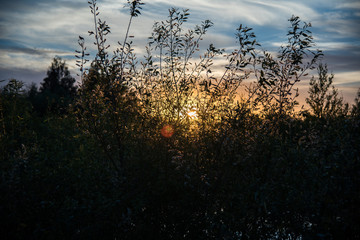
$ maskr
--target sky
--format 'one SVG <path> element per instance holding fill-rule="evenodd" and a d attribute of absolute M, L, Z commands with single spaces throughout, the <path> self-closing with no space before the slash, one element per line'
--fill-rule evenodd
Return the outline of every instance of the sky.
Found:
<path fill-rule="evenodd" d="M 211 42 L 218 48 L 224 48 L 229 52 L 236 48 L 235 30 L 241 24 L 253 28 L 258 40 L 264 49 L 275 52 L 282 45 L 286 44 L 287 39 L 286 35 L 289 25 L 288 19 L 293 15 L 299 16 L 301 20 L 312 24 L 311 30 L 315 39 L 316 47 L 323 51 L 324 55 L 322 62 L 327 64 L 329 71 L 335 75 L 334 83 L 346 101 L 352 102 L 356 96 L 357 91 L 360 87 L 360 0 L 225 0 L 143 0 L 144 5 L 140 16 L 134 19 L 130 33 L 135 36 L 134 47 L 138 56 L 142 56 L 145 50 L 146 40 L 151 34 L 151 30 L 154 22 L 167 19 L 169 8 L 190 9 L 190 14 L 187 26 L 192 27 L 207 19 L 211 20 L 214 24 L 203 39 L 202 49 L 206 49 Z M 75 50 L 78 49 L 77 41 L 79 34 L 85 38 L 88 49 L 93 49 L 92 38 L 86 33 L 93 28 L 92 16 L 86 0 L 1 0 L 0 17 L 0 80 L 7 80 L 14 78 L 29 84 L 33 82 L 39 84 L 46 76 L 46 72 L 54 57 L 58 56 L 64 59 L 68 65 L 71 73 L 75 77 L 78 72 L 75 62 Z M 113 46 L 124 38 L 129 16 L 129 10 L 124 7 L 126 0 L 98 0 L 100 18 L 108 23 L 112 32 L 108 39 L 109 43 Z M 300 85 L 301 91 L 306 93 L 308 86 L 308 80 L 304 80 Z"/>

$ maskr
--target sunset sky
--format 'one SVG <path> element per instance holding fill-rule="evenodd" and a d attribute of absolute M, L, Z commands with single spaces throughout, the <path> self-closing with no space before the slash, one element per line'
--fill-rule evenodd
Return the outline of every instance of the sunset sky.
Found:
<path fill-rule="evenodd" d="M 329 69 L 335 76 L 334 83 L 347 101 L 351 102 L 355 97 L 357 90 L 360 86 L 360 0 L 304 0 L 300 1 L 286 0 L 150 0 L 145 0 L 141 15 L 133 21 L 131 32 L 135 37 L 134 46 L 138 56 L 142 56 L 147 37 L 151 36 L 151 28 L 155 21 L 165 20 L 168 14 L 167 8 L 173 7 L 190 9 L 189 26 L 193 26 L 208 18 L 215 24 L 204 38 L 203 46 L 204 50 L 210 42 L 220 48 L 224 48 L 229 52 L 236 47 L 235 30 L 241 24 L 252 27 L 263 48 L 270 51 L 276 51 L 281 44 L 285 44 L 287 39 L 286 35 L 289 24 L 288 19 L 293 15 L 297 15 L 304 21 L 313 23 L 312 31 L 318 48 L 322 50 L 325 55 L 323 62 L 328 64 Z M 14 0 L 10 1 L 1 1 L 0 16 L 0 80 L 14 78 L 29 83 L 33 82 L 40 83 L 46 75 L 46 71 L 53 57 L 59 56 L 66 60 L 74 77 L 78 71 L 75 65 L 74 52 L 77 48 L 77 39 L 79 35 L 85 37 L 88 48 L 93 48 L 92 39 L 87 36 L 87 31 L 92 29 L 92 16 L 86 0 Z M 124 8 L 125 0 L 98 0 L 101 19 L 106 21 L 110 25 L 112 33 L 109 37 L 109 43 L 116 47 L 116 42 L 123 39 L 128 21 L 128 9 Z"/>

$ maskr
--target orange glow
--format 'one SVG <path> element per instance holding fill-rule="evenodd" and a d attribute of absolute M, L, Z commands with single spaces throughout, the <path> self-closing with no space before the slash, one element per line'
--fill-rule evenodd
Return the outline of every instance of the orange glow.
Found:
<path fill-rule="evenodd" d="M 191 111 L 186 114 L 191 118 L 196 118 L 197 116 L 197 112 L 194 110 Z"/>
<path fill-rule="evenodd" d="M 161 135 L 167 138 L 170 138 L 174 133 L 174 128 L 170 125 L 165 125 L 161 130 Z"/>

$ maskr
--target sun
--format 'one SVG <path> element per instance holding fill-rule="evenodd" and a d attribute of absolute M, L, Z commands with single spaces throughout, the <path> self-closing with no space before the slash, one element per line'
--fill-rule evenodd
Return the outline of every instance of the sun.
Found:
<path fill-rule="evenodd" d="M 194 110 L 192 110 L 188 112 L 187 115 L 191 118 L 193 119 L 197 117 L 197 112 Z"/>

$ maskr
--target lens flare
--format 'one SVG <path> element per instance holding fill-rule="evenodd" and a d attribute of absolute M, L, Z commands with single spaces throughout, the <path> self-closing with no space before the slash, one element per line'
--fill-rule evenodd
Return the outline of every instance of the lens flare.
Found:
<path fill-rule="evenodd" d="M 165 125 L 161 130 L 161 135 L 167 138 L 170 138 L 174 133 L 174 128 L 170 125 Z"/>

